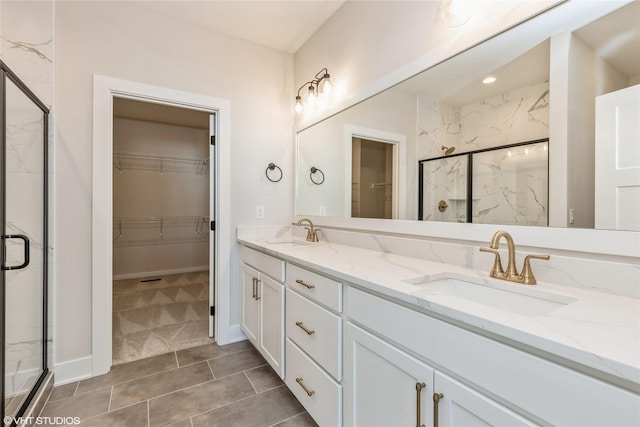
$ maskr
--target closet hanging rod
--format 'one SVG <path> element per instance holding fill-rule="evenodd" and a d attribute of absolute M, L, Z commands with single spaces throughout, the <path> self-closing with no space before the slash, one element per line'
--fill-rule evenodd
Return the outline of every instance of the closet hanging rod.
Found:
<path fill-rule="evenodd" d="M 114 241 L 114 246 L 118 247 L 123 246 L 139 246 L 158 245 L 179 244 L 208 242 L 209 240 L 203 236 L 204 237 L 190 238 L 182 238 L 160 239 L 122 240 Z"/>
<path fill-rule="evenodd" d="M 172 225 L 176 224 L 185 225 L 194 225 L 198 226 L 205 222 L 209 222 L 209 216 L 165 216 L 161 217 L 123 217 L 112 220 L 115 225 L 158 225 L 162 224 L 167 225 Z"/>
<path fill-rule="evenodd" d="M 207 172 L 209 165 L 210 157 L 200 159 L 156 156 L 133 153 L 113 153 L 113 166 L 121 172 L 124 170 L 149 170 L 163 172 L 194 172 L 198 174 L 203 174 Z"/>

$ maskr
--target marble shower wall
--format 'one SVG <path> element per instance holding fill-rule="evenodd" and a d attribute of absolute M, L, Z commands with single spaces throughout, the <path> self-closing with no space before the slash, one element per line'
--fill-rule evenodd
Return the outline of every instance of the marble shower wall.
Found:
<path fill-rule="evenodd" d="M 7 96 L 11 116 L 7 118 L 7 232 L 26 234 L 31 242 L 31 263 L 26 269 L 6 272 L 7 302 L 6 369 L 5 383 L 7 394 L 17 393 L 29 386 L 32 376 L 39 374 L 41 362 L 42 310 L 43 238 L 43 168 L 42 146 L 43 124 L 40 111 L 28 102 L 23 95 L 9 85 Z M 0 1 L 0 58 L 48 108 L 52 107 L 54 91 L 54 5 L 53 1 Z M 17 241 L 7 242 L 8 250 L 7 264 L 20 264 L 22 258 L 22 244 Z M 49 235 L 48 259 L 49 283 L 52 283 L 52 239 Z M 48 134 L 50 152 L 53 142 L 53 121 L 50 115 Z M 51 314 L 49 320 L 49 339 L 51 340 L 53 328 Z M 49 349 L 49 365 L 52 366 L 52 345 Z M 20 101 L 10 105 L 10 98 Z M 51 184 L 52 173 L 50 168 L 49 179 Z"/>
<path fill-rule="evenodd" d="M 458 107 L 421 95 L 418 101 L 418 122 L 417 151 L 419 160 L 443 156 L 443 147 L 455 147 L 455 154 L 549 137 L 549 82 L 538 84 L 524 87 L 470 104 Z M 548 222 L 548 197 L 547 146 L 531 149 L 531 155 L 519 156 L 521 150 L 513 150 L 513 154 L 504 150 L 476 155 L 474 163 L 473 222 L 486 223 L 519 224 L 546 226 Z M 466 178 L 466 168 L 453 167 L 462 161 L 459 157 L 438 161 L 438 165 L 425 164 L 424 188 L 432 188 L 436 191 L 425 191 L 423 219 L 459 222 L 465 220 L 458 215 L 465 210 L 466 189 L 462 184 Z M 438 211 L 437 206 L 441 199 L 450 206 L 444 213 Z"/>

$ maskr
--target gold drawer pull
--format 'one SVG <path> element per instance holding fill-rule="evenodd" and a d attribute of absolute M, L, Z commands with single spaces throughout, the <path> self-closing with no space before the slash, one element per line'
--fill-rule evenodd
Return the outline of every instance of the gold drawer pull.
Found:
<path fill-rule="evenodd" d="M 311 335 L 315 333 L 315 331 L 313 330 L 311 330 L 304 326 L 303 322 L 299 321 L 295 323 L 295 324 L 309 335 Z"/>
<path fill-rule="evenodd" d="M 308 389 L 303 382 L 303 378 L 302 377 L 298 377 L 297 376 L 296 381 L 303 389 L 307 394 L 309 397 L 316 393 L 315 392 L 315 391 Z"/>
<path fill-rule="evenodd" d="M 443 393 L 434 393 L 433 397 L 434 405 L 434 424 L 433 422 L 434 427 L 438 427 L 438 417 L 439 419 L 438 412 L 438 404 L 440 400 L 444 397 Z"/>
<path fill-rule="evenodd" d="M 297 279 L 296 282 L 297 283 L 307 288 L 308 289 L 314 289 L 315 287 L 315 285 L 308 284 L 306 283 L 301 279 Z"/>
<path fill-rule="evenodd" d="M 426 383 L 416 383 L 416 427 L 426 427 L 421 422 L 421 391 L 426 387 Z"/>

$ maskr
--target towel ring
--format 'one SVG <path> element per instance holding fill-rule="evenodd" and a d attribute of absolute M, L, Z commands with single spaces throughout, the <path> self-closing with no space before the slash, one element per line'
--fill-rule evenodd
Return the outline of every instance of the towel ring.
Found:
<path fill-rule="evenodd" d="M 310 178 L 313 183 L 317 185 L 321 185 L 324 181 L 325 180 L 325 176 L 323 172 L 319 169 L 315 167 L 311 167 L 310 172 Z M 321 174 L 321 180 L 319 181 L 314 180 L 314 174 L 317 172 Z"/>
<path fill-rule="evenodd" d="M 272 182 L 278 182 L 282 179 L 283 175 L 283 173 L 280 167 L 273 163 L 269 163 L 269 164 L 265 172 L 266 177 Z M 279 171 L 280 176 L 276 179 L 272 179 L 269 175 L 269 171 L 272 171 L 276 169 Z"/>

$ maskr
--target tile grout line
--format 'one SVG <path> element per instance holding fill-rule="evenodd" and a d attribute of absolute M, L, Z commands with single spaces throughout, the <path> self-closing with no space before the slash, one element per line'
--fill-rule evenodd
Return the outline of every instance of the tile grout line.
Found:
<path fill-rule="evenodd" d="M 190 385 L 184 387 L 179 389 L 174 390 L 164 393 L 160 395 L 150 397 L 146 399 L 147 401 L 169 395 L 175 392 L 183 391 L 189 388 L 201 385 L 216 380 L 214 377 L 213 379 Z M 130 407 L 143 402 L 143 400 L 137 402 L 131 403 L 116 409 L 118 410 Z M 169 372 L 180 368 L 176 368 L 170 370 L 161 372 L 161 373 L 165 372 Z M 135 381 L 138 379 L 130 380 L 131 381 Z M 146 376 L 142 378 L 147 378 Z M 119 384 L 124 384 L 123 382 Z M 201 363 L 203 362 L 198 362 Z"/>
<path fill-rule="evenodd" d="M 250 379 L 246 372 L 248 371 L 243 371 L 243 373 L 252 387 L 256 394 L 260 394 L 257 390 L 257 389 L 253 383 Z"/>
<path fill-rule="evenodd" d="M 255 350 L 254 346 L 246 349 L 231 353 L 219 355 L 209 358 L 208 358 L 185 364 L 179 367 L 184 367 L 205 361 L 210 361 L 219 359 L 224 357 L 237 355 L 244 352 L 248 351 Z M 196 348 L 202 346 L 207 346 L 213 344 L 218 345 L 214 342 L 212 343 L 204 344 L 199 346 L 177 350 L 178 351 L 187 351 L 191 349 L 192 348 Z"/>
<path fill-rule="evenodd" d="M 110 412 L 111 408 L 112 399 L 114 390 L 114 385 L 112 385 L 111 388 L 109 399 L 109 401 L 107 409 L 107 413 Z"/>
<path fill-rule="evenodd" d="M 209 364 L 209 360 L 206 361 L 206 362 L 212 375 L 214 380 L 218 379 L 217 378 L 210 363 Z"/>
<path fill-rule="evenodd" d="M 290 420 L 306 413 L 306 411 L 304 411 L 299 413 L 298 413 L 290 417 L 276 422 L 277 423 L 272 424 L 269 426 L 267 427 L 274 427 L 282 423 Z"/>
<path fill-rule="evenodd" d="M 237 403 L 243 401 L 254 398 L 260 395 L 256 394 L 255 395 L 247 396 L 231 402 L 228 402 L 220 406 L 195 414 L 190 417 L 191 421 L 194 418 L 220 409 Z"/>

